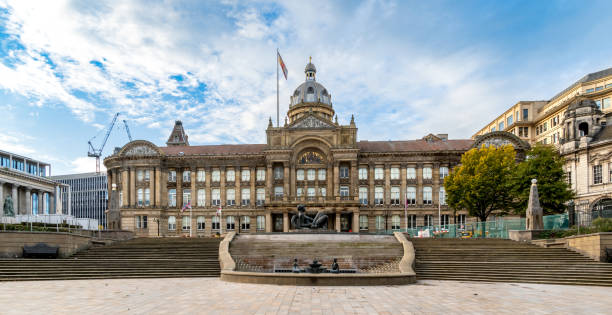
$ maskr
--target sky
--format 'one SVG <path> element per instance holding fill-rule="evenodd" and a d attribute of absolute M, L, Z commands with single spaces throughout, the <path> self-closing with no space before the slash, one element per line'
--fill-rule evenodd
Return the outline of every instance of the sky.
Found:
<path fill-rule="evenodd" d="M 101 155 L 106 156 L 129 141 L 122 120 L 126 121 L 134 139 L 144 139 L 164 147 L 176 119 L 182 120 L 191 145 L 250 143 L 265 143 L 265 132 L 269 117 L 276 118 L 276 49 L 280 51 L 288 70 L 288 79 L 279 81 L 281 124 L 286 113 L 292 91 L 305 79 L 304 68 L 310 56 L 317 69 L 317 80 L 329 90 L 339 122 L 346 125 L 354 114 L 360 140 L 414 140 L 431 133 L 447 133 L 451 139 L 466 139 L 506 109 L 520 100 L 546 100 L 588 73 L 612 67 L 612 41 L 608 39 L 612 25 L 610 1 L 190 1 L 0 1 L 0 149 L 51 163 L 53 175 L 95 171 L 95 159 L 87 156 L 89 140 L 98 149 L 114 115 L 121 113 Z"/>

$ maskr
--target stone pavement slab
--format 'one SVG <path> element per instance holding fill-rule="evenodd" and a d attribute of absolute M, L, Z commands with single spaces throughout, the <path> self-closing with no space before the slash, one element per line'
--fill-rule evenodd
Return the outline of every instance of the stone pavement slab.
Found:
<path fill-rule="evenodd" d="M 602 287 L 501 283 L 438 281 L 420 281 L 415 285 L 360 287 L 303 287 L 245 284 L 223 282 L 216 278 L 174 278 L 170 279 L 125 279 L 21 282 L 0 282 L 0 314 L 65 314 L 70 313 L 93 314 L 105 313 L 110 314 L 339 314 L 552 314 L 612 314 L 612 288 Z"/>

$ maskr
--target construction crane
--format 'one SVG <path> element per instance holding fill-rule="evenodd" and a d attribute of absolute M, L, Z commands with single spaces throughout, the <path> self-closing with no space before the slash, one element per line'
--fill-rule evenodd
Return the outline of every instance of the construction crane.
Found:
<path fill-rule="evenodd" d="M 93 137 L 88 141 L 89 149 L 88 153 L 88 157 L 96 157 L 96 173 L 99 174 L 100 172 L 100 158 L 104 147 L 107 141 L 120 113 L 118 111 L 114 116 L 108 129 L 106 133 L 103 141 L 98 150 L 93 146 L 92 142 L 96 137 L 97 135 Z M 132 137 L 127 124 L 126 120 L 123 120 L 124 125 L 130 142 L 132 141 Z"/>

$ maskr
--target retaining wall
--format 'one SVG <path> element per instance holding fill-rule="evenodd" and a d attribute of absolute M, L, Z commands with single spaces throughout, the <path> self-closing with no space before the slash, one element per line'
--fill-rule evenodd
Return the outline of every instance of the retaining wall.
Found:
<path fill-rule="evenodd" d="M 59 257 L 67 257 L 77 252 L 88 248 L 91 244 L 91 238 L 87 236 L 83 236 L 64 233 L 36 232 L 10 231 L 0 231 L 0 257 L 5 258 L 15 258 L 22 257 L 24 246 L 31 246 L 40 243 L 45 243 L 51 246 L 59 246 Z"/>

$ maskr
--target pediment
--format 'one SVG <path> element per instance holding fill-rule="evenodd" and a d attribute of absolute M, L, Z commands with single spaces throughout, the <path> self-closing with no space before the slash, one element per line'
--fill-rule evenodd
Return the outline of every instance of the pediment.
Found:
<path fill-rule="evenodd" d="M 293 129 L 332 129 L 336 127 L 333 124 L 311 114 L 298 120 L 288 128 Z"/>
<path fill-rule="evenodd" d="M 120 151 L 118 155 L 123 156 L 157 156 L 161 154 L 155 145 L 147 141 L 137 140 L 130 143 L 126 144 L 122 150 Z"/>

